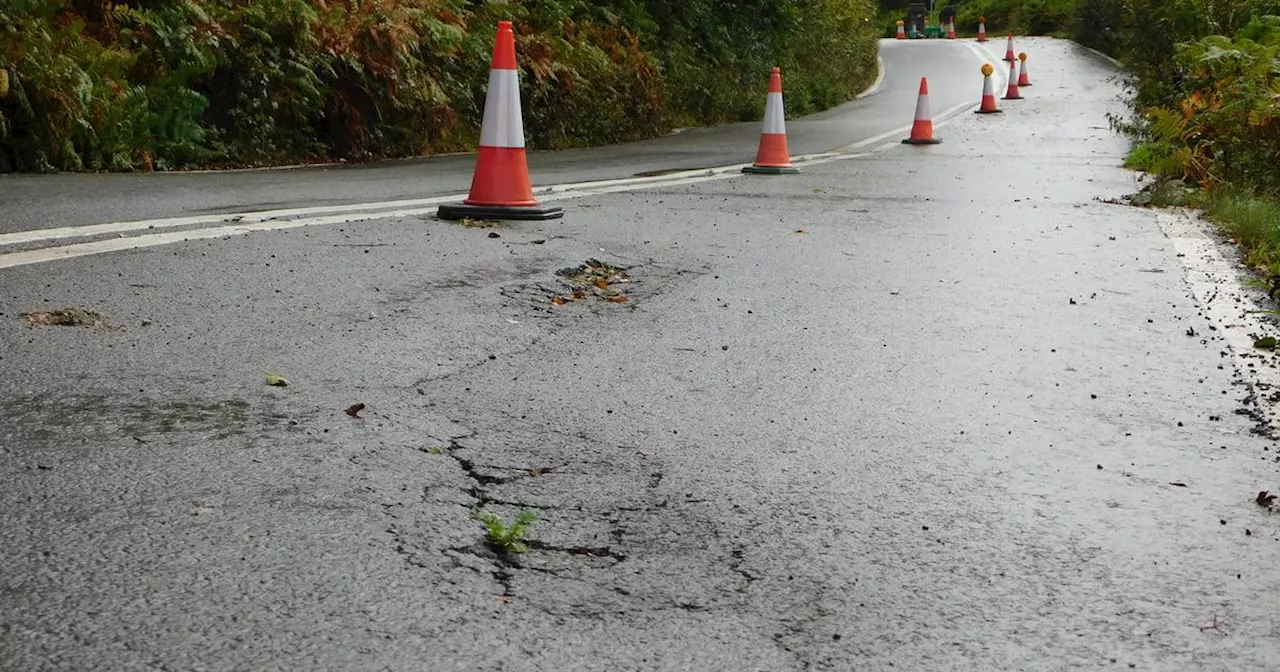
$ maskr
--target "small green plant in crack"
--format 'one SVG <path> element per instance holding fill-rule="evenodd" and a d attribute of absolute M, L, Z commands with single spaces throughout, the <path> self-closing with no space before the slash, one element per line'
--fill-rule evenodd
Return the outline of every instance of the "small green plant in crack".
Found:
<path fill-rule="evenodd" d="M 537 517 L 535 513 L 525 509 L 519 513 L 513 523 L 509 526 L 495 513 L 488 511 L 477 511 L 474 515 L 475 519 L 481 522 L 486 528 L 487 543 L 496 551 L 503 554 L 522 553 L 528 550 L 528 546 L 523 542 L 527 535 L 531 524 L 536 521 Z"/>

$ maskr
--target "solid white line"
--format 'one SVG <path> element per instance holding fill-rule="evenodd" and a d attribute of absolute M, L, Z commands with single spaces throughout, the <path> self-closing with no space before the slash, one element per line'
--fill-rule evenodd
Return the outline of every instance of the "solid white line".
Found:
<path fill-rule="evenodd" d="M 854 100 L 858 100 L 873 95 L 879 91 L 886 77 L 886 70 L 883 59 L 880 55 L 877 55 L 877 63 L 878 71 L 877 78 L 869 88 L 856 96 Z"/>
<path fill-rule="evenodd" d="M 253 223 L 299 216 L 316 214 L 399 208 L 445 203 L 465 198 L 465 194 L 438 197 L 343 205 L 319 206 L 251 212 L 233 213 L 106 223 L 94 225 L 42 229 L 5 234 L 0 234 L 0 247 L 41 241 L 124 233 L 134 231 L 217 223 Z"/>

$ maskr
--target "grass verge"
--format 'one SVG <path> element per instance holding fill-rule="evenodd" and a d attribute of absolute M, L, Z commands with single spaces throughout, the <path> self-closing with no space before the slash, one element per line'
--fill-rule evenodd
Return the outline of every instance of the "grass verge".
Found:
<path fill-rule="evenodd" d="M 1211 190 L 1190 188 L 1178 179 L 1171 179 L 1170 162 L 1171 150 L 1157 143 L 1146 142 L 1133 146 L 1123 165 L 1155 175 L 1157 181 L 1129 199 L 1131 204 L 1140 206 L 1197 208 L 1226 235 L 1241 248 L 1244 262 L 1266 280 L 1280 279 L 1280 199 L 1229 185 L 1221 185 Z"/>

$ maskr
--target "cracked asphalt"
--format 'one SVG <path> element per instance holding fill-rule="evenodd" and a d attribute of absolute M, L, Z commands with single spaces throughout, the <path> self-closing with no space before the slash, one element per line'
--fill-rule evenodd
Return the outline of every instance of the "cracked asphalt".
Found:
<path fill-rule="evenodd" d="M 568 200 L 564 220 L 471 229 L 431 218 L 401 218 L 263 232 L 0 269 L 0 670 L 781 670 L 1274 669 L 1279 650 L 1280 520 L 1252 501 L 1258 490 L 1277 489 L 1277 445 L 1255 418 L 1263 386 L 1219 336 L 1188 337 L 1188 326 L 1221 334 L 1188 282 L 1197 273 L 1157 212 L 1103 203 L 1138 189 L 1137 177 L 1119 167 L 1127 144 L 1107 129 L 1106 113 L 1123 108 L 1112 66 L 1066 41 L 1026 39 L 1034 85 L 1002 115 L 960 114 L 937 130 L 941 146 L 888 148 L 808 166 L 800 176 L 728 178 Z M 526 553 L 503 557 L 487 547 L 474 511 L 536 512 Z M 625 269 L 624 303 L 574 289 L 558 272 L 594 258 Z M 27 327 L 20 314 L 73 304 L 104 313 L 110 328 Z M 1244 312 L 1255 299 L 1237 276 L 1217 278 Z M 265 385 L 264 370 L 288 378 L 287 388 Z"/>

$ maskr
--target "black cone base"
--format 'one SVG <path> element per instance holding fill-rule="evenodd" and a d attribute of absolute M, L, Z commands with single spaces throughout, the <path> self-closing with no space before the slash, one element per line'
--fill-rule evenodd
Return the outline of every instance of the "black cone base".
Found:
<path fill-rule="evenodd" d="M 800 173 L 800 169 L 793 167 L 779 167 L 757 166 L 753 165 L 742 168 L 742 172 L 752 174 L 774 175 L 785 174 L 796 174 Z"/>
<path fill-rule="evenodd" d="M 455 220 L 467 218 L 474 219 L 513 220 L 532 220 L 537 221 L 554 219 L 563 217 L 563 209 L 559 207 L 542 207 L 538 206 L 522 207 L 490 206 L 469 205 L 464 203 L 440 205 L 437 214 L 440 219 Z"/>
<path fill-rule="evenodd" d="M 942 143 L 940 139 L 916 139 L 909 138 L 902 140 L 902 144 L 917 145 L 934 145 Z"/>
<path fill-rule="evenodd" d="M 975 111 L 975 113 L 980 114 L 994 114 L 1003 113 L 1003 109 L 999 109 L 989 110 L 980 109 Z"/>

